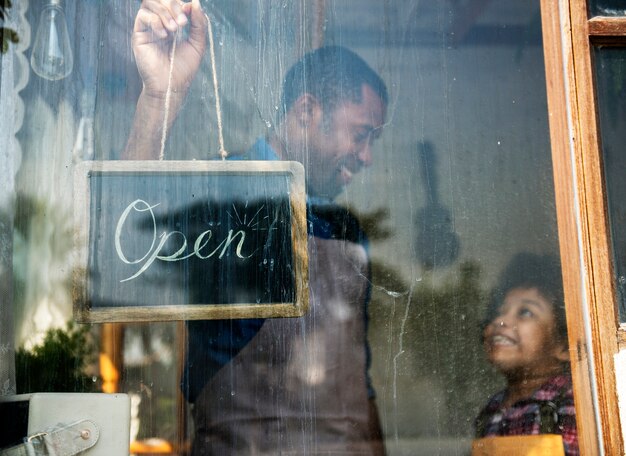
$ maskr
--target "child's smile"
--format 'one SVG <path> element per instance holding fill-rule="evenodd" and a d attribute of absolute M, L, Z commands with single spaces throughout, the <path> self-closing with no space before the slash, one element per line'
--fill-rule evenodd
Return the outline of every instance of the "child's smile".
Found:
<path fill-rule="evenodd" d="M 508 337 L 503 335 L 498 334 L 493 336 L 491 340 L 492 344 L 492 345 L 503 346 L 511 346 L 515 344 L 516 342 L 512 339 Z"/>
<path fill-rule="evenodd" d="M 557 334 L 555 317 L 552 303 L 542 296 L 536 288 L 514 288 L 507 293 L 497 315 L 484 330 L 484 346 L 490 362 L 505 375 L 514 375 L 532 373 L 540 375 L 545 372 L 550 372 L 559 367 L 563 357 L 567 355 L 564 342 L 560 340 Z"/>

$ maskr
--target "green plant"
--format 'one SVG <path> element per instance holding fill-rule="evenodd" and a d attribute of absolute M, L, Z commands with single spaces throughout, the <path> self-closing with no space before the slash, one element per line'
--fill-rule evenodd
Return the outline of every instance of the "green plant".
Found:
<path fill-rule="evenodd" d="M 86 374 L 85 370 L 96 354 L 95 345 L 91 339 L 88 326 L 75 324 L 70 322 L 65 329 L 51 329 L 46 332 L 43 342 L 31 349 L 19 348 L 16 353 L 16 380 L 18 393 L 47 392 L 91 392 L 96 390 L 97 384 L 92 376 Z"/>

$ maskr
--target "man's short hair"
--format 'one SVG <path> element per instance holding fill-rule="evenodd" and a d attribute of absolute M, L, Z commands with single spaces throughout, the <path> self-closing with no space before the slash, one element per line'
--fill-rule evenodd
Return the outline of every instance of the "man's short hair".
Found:
<path fill-rule="evenodd" d="M 306 54 L 287 71 L 283 84 L 281 104 L 278 114 L 279 120 L 283 118 L 298 98 L 303 94 L 307 93 L 313 95 L 321 104 L 325 112 L 332 110 L 339 102 L 348 100 L 357 103 L 361 102 L 363 84 L 367 85 L 378 95 L 385 105 L 389 102 L 386 85 L 379 75 L 358 55 L 345 47 L 337 46 L 324 46 Z"/>

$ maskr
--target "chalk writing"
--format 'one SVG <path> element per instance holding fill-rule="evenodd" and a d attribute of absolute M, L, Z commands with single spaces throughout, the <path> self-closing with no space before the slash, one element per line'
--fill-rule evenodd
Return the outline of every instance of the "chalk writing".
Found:
<path fill-rule="evenodd" d="M 159 203 L 152 205 L 141 199 L 137 199 L 128 205 L 122 213 L 117 223 L 115 231 L 115 248 L 118 258 L 127 265 L 142 265 L 133 275 L 119 281 L 125 282 L 135 279 L 145 272 L 157 260 L 168 262 L 174 262 L 186 260 L 194 256 L 203 260 L 216 256 L 217 259 L 222 259 L 232 244 L 236 243 L 235 254 L 240 259 L 250 258 L 254 253 L 244 254 L 244 246 L 246 239 L 246 231 L 229 229 L 225 238 L 212 250 L 207 247 L 213 236 L 212 229 L 205 230 L 198 235 L 193 245 L 193 249 L 188 253 L 188 241 L 186 235 L 180 231 L 164 231 L 157 236 L 157 224 L 153 209 L 157 207 Z M 149 248 L 141 258 L 133 259 L 128 259 L 122 247 L 122 234 L 124 230 L 124 226 L 131 213 L 147 213 L 151 218 L 152 240 Z M 173 243 L 176 238 L 180 239 L 180 247 L 173 253 L 163 255 L 163 250 L 171 238 Z"/>

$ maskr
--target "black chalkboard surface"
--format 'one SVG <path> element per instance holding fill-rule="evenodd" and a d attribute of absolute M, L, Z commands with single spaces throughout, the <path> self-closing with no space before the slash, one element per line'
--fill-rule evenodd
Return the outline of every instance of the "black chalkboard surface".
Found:
<path fill-rule="evenodd" d="M 308 292 L 306 214 L 303 167 L 298 163 L 271 161 L 92 161 L 79 164 L 75 171 L 75 205 L 77 267 L 74 276 L 74 314 L 77 321 L 94 322 L 286 317 L 303 315 L 308 307 Z"/>

